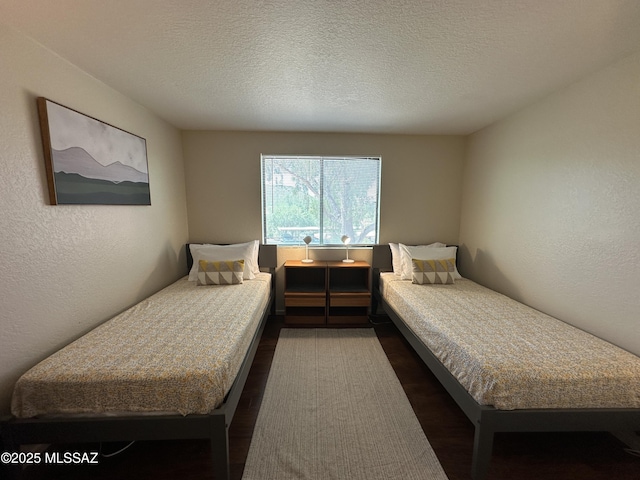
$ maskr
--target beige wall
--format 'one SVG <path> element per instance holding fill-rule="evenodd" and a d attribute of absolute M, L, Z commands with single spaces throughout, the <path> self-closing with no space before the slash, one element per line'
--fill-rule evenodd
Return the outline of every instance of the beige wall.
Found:
<path fill-rule="evenodd" d="M 472 136 L 469 141 L 464 176 L 460 240 L 463 274 L 545 312 L 591 332 L 640 355 L 640 155 L 640 54 L 636 54 L 589 77 Z"/>
<path fill-rule="evenodd" d="M 183 245 L 187 240 L 186 199 L 180 132 L 121 95 L 20 34 L 0 24 L 0 146 L 0 303 L 0 413 L 8 411 L 10 394 L 17 377 L 38 361 L 94 326 L 171 282 L 185 273 Z M 146 138 L 152 206 L 49 206 L 41 141 L 35 100 L 38 95 L 46 97 Z"/>
<path fill-rule="evenodd" d="M 459 231 L 462 163 L 466 138 L 459 136 L 415 136 L 305 133 L 211 132 L 188 131 L 183 133 L 190 240 L 194 242 L 206 241 L 228 243 L 261 238 L 260 154 L 372 155 L 382 155 L 380 231 L 380 243 L 395 242 L 415 243 L 438 241 L 453 243 L 457 241 Z M 344 249 L 334 250 L 313 250 L 310 256 L 328 260 L 344 258 Z M 304 258 L 303 248 L 280 248 L 278 261 L 280 265 L 288 258 Z M 370 261 L 370 250 L 352 252 L 351 257 Z M 278 275 L 279 294 L 282 287 L 282 275 Z M 281 295 L 278 295 L 278 308 L 281 308 Z"/>
<path fill-rule="evenodd" d="M 376 155 L 382 155 L 382 183 L 381 187 L 380 242 L 398 241 L 417 242 L 436 240 L 455 243 L 458 236 L 462 162 L 465 139 L 459 136 L 410 136 L 304 133 L 216 132 L 183 132 L 190 239 L 195 242 L 208 240 L 228 242 L 261 238 L 260 154 Z"/>

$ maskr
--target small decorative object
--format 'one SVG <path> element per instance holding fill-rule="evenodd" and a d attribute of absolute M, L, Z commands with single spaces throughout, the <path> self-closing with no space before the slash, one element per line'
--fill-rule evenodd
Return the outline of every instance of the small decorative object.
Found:
<path fill-rule="evenodd" d="M 347 263 L 354 263 L 354 260 L 350 259 L 349 258 L 348 252 L 349 252 L 348 246 L 350 242 L 350 237 L 344 234 L 341 238 L 342 243 L 345 245 L 346 249 L 346 258 L 342 260 L 342 262 Z"/>
<path fill-rule="evenodd" d="M 40 97 L 37 101 L 44 151 L 45 164 L 51 204 L 151 205 L 150 196 L 146 143 L 145 139 L 78 112 L 44 98 Z"/>
<path fill-rule="evenodd" d="M 302 260 L 302 263 L 313 263 L 314 260 L 313 259 L 309 259 L 308 254 L 308 246 L 310 242 L 311 244 L 312 239 L 313 238 L 309 236 L 305 236 L 303 240 L 306 245 L 305 246 L 306 255 L 305 259 Z"/>

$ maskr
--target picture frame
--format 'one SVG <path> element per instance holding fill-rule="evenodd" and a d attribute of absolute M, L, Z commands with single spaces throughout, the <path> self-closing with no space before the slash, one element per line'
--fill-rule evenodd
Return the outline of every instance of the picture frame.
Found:
<path fill-rule="evenodd" d="M 46 171 L 51 205 L 151 205 L 146 144 L 145 139 L 43 97 L 37 97 L 37 104 L 42 137 Z"/>

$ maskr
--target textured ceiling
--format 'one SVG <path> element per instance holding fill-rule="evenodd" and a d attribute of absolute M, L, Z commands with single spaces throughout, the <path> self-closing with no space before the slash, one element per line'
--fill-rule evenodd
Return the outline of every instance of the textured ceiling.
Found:
<path fill-rule="evenodd" d="M 25 34 L 181 129 L 261 130 L 454 134 L 469 134 L 547 94 L 640 49 L 640 0 L 376 0 L 281 0 L 263 1 L 231 0 L 0 0 L 0 21 Z"/>

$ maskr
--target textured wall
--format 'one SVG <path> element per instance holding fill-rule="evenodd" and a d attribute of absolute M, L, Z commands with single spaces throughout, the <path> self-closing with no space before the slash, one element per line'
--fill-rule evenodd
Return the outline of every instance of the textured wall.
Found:
<path fill-rule="evenodd" d="M 108 318 L 171 282 L 185 272 L 183 246 L 187 239 L 186 205 L 181 137 L 178 131 L 110 88 L 18 33 L 0 25 L 0 167 L 0 412 L 6 413 L 12 388 L 17 377 L 36 362 Z M 147 145 L 152 206 L 49 206 L 41 140 L 35 100 L 38 95 L 46 97 L 146 138 Z"/>
<path fill-rule="evenodd" d="M 464 173 L 460 242 L 462 246 L 462 273 L 552 315 L 591 332 L 640 355 L 640 157 L 640 54 L 635 54 L 587 78 L 470 137 Z"/>

